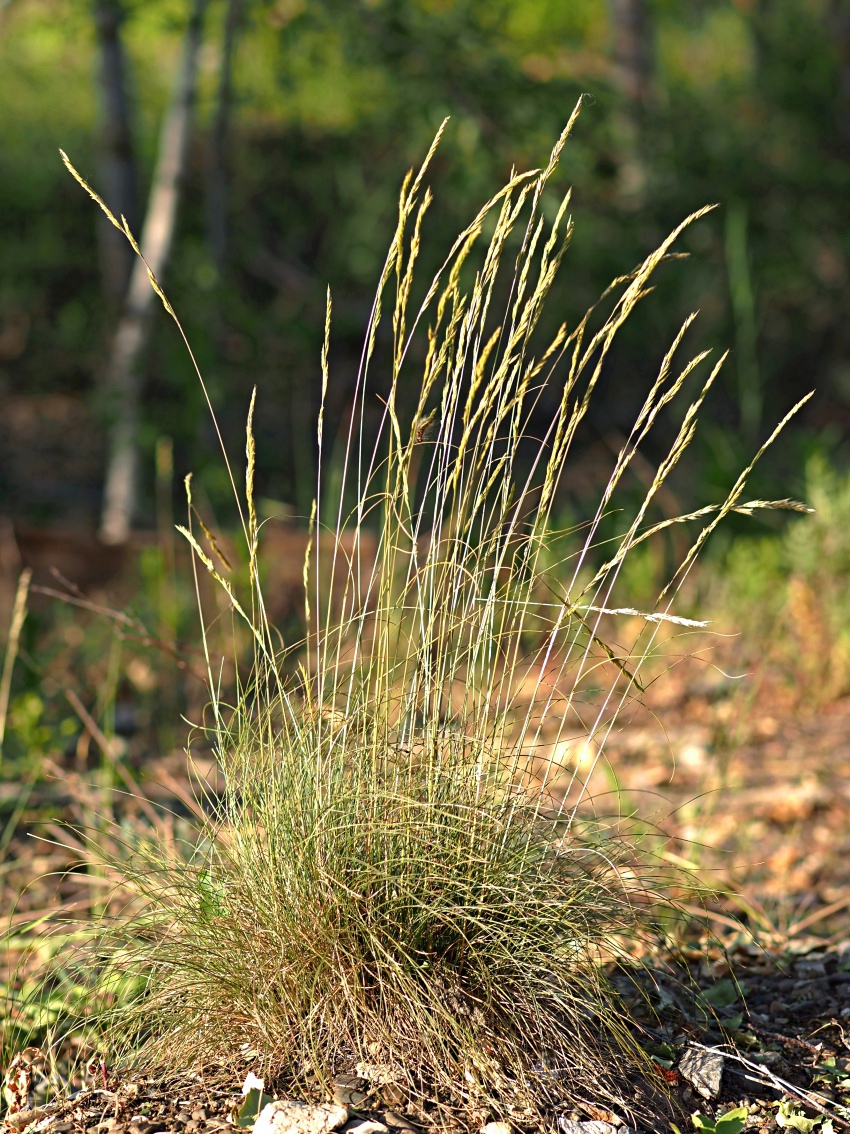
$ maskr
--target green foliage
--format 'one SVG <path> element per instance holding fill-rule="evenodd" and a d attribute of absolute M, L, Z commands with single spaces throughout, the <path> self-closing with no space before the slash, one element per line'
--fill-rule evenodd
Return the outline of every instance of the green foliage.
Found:
<path fill-rule="evenodd" d="M 720 218 L 684 239 L 695 260 L 687 280 L 658 280 L 663 301 L 644 325 L 626 331 L 608 365 L 611 393 L 595 411 L 601 434 L 628 427 L 637 379 L 645 379 L 653 342 L 671 336 L 688 310 L 702 308 L 709 338 L 735 341 L 738 349 L 718 404 L 727 456 L 712 470 L 706 452 L 690 464 L 685 503 L 726 485 L 751 442 L 740 440 L 735 423 L 747 413 L 738 366 L 751 366 L 740 348 L 749 335 L 759 364 L 762 430 L 798 396 L 801 372 L 819 389 L 820 419 L 839 418 L 849 400 L 843 318 L 848 303 L 848 171 L 840 24 L 805 0 L 746 6 L 652 3 L 646 49 L 654 59 L 653 96 L 645 107 L 630 107 L 618 89 L 609 6 L 598 0 L 566 4 L 540 0 L 310 0 L 246 1 L 235 63 L 230 163 L 230 262 L 221 276 L 213 263 L 205 231 L 203 144 L 189 180 L 175 267 L 167 284 L 223 409 L 224 434 L 235 441 L 253 380 L 266 392 L 267 410 L 260 425 L 260 490 L 309 515 L 317 454 L 310 427 L 319 406 L 311 369 L 320 347 L 325 285 L 335 281 L 338 367 L 328 393 L 334 430 L 346 415 L 359 346 L 362 288 L 381 272 L 378 238 L 395 209 L 394 185 L 447 113 L 453 120 L 432 176 L 443 192 L 423 255 L 437 262 L 468 211 L 509 168 L 535 165 L 581 90 L 596 96 L 591 129 L 572 147 L 569 175 L 582 194 L 583 222 L 575 237 L 573 283 L 558 312 L 574 322 L 613 275 L 641 259 L 665 231 L 666 219 L 712 200 L 734 205 L 738 237 L 732 250 Z M 41 0 L 0 9 L 0 100 L 9 110 L 0 126 L 4 166 L 0 189 L 0 327 L 24 327 L 20 350 L 13 335 L 0 362 L 0 389 L 27 397 L 59 390 L 85 396 L 99 422 L 95 378 L 111 326 L 91 250 L 95 218 L 67 183 L 55 152 L 61 144 L 95 180 L 97 111 L 95 43 L 89 5 L 79 0 Z M 127 1 L 123 31 L 132 70 L 130 81 L 143 184 L 148 179 L 187 8 L 180 0 Z M 181 347 L 162 324 L 148 361 L 147 485 L 157 432 L 176 438 L 179 465 L 209 478 L 214 504 L 226 505 Z M 22 511 L 59 519 L 55 493 L 15 471 L 13 460 L 0 470 L 6 495 Z M 204 136 L 212 120 L 218 76 L 212 49 L 202 69 L 197 129 Z M 735 300 L 736 268 L 745 267 L 753 305 L 748 316 Z M 73 502 L 91 515 L 99 490 L 95 476 Z M 213 3 L 207 37 L 212 47 L 221 33 L 222 3 Z M 554 408 L 544 397 L 541 420 Z"/>
<path fill-rule="evenodd" d="M 49 747 L 53 736 L 52 731 L 44 722 L 44 701 L 35 691 L 29 690 L 15 699 L 10 707 L 8 727 L 10 734 L 23 750 L 30 754 L 42 753 Z"/>
<path fill-rule="evenodd" d="M 714 1010 L 729 1008 L 738 1003 L 741 998 L 741 990 L 730 981 L 724 980 L 719 982 L 705 992 L 698 995 L 697 1000 L 698 1014 L 701 1014 L 706 1023 L 713 1023 L 720 1026 L 726 1033 L 736 1033 L 736 1040 L 743 1021 L 743 1013 L 739 1011 L 731 1014 Z"/>
<path fill-rule="evenodd" d="M 833 1055 L 825 1059 L 816 1066 L 813 1081 L 817 1083 L 823 1083 L 835 1087 L 837 1091 L 850 1092 L 850 1076 L 847 1066 L 837 1066 L 836 1059 Z"/>
<path fill-rule="evenodd" d="M 717 1008 L 723 1008 L 730 1007 L 737 1002 L 741 994 L 735 983 L 727 978 L 723 978 L 701 993 L 701 997 L 710 1005 Z"/>
<path fill-rule="evenodd" d="M 698 1112 L 692 1115 L 692 1121 L 696 1130 L 709 1134 L 739 1134 L 745 1127 L 748 1114 L 748 1109 L 745 1105 L 728 1111 L 715 1119 L 709 1118 Z M 673 1131 L 677 1134 L 682 1134 L 676 1124 L 671 1124 Z"/>
<path fill-rule="evenodd" d="M 73 960 L 80 946 L 81 936 L 78 932 L 55 932 L 51 934 L 40 933 L 42 918 L 16 932 L 5 934 L 0 942 L 0 962 L 3 968 L 3 977 L 0 981 L 0 1067 L 6 1068 L 13 1057 L 29 1045 L 47 1048 L 67 1027 L 69 1019 L 73 1019 L 78 1040 L 84 1042 L 96 1033 L 88 1027 L 87 1020 L 101 1004 L 92 993 L 92 981 L 76 970 Z M 123 991 L 127 998 L 138 993 L 138 989 L 129 984 Z M 50 975 L 44 978 L 45 969 Z"/>
<path fill-rule="evenodd" d="M 694 1116 L 694 1123 L 697 1128 L 713 1134 L 739 1134 L 745 1125 L 748 1112 L 748 1107 L 739 1107 L 726 1112 L 713 1122 L 702 1119 L 698 1124 L 696 1120 L 698 1116 Z"/>
<path fill-rule="evenodd" d="M 785 1098 L 774 1104 L 777 1108 L 776 1123 L 781 1128 L 787 1128 L 797 1131 L 801 1134 L 809 1134 L 817 1128 L 823 1134 L 833 1134 L 834 1128 L 831 1119 L 818 1115 L 813 1118 L 807 1117 L 794 1100 Z"/>

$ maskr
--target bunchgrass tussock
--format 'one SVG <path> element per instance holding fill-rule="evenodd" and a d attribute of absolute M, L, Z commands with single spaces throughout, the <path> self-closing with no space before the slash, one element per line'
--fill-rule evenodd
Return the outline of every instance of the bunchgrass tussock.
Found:
<path fill-rule="evenodd" d="M 540 341 L 540 316 L 570 241 L 569 194 L 552 205 L 550 184 L 578 114 L 578 106 L 543 169 L 513 176 L 461 234 L 424 288 L 415 275 L 431 196 L 424 180 L 440 134 L 422 166 L 401 188 L 398 223 L 373 303 L 350 414 L 334 444 L 345 456 L 331 496 L 324 483 L 331 302 L 321 360 L 322 406 L 318 420 L 319 473 L 304 571 L 306 635 L 283 645 L 266 618 L 257 562 L 263 534 L 253 505 L 254 439 L 248 416 L 246 488 L 235 491 L 246 542 L 251 588 L 239 595 L 186 526 L 199 565 L 219 581 L 252 642 L 251 676 L 223 694 L 202 619 L 212 699 L 208 727 L 225 786 L 198 811 L 196 840 L 182 850 L 141 833 L 108 859 L 128 902 L 123 913 L 104 921 L 85 961 L 104 1007 L 99 1025 L 111 1059 L 152 1068 L 218 1067 L 238 1074 L 250 1066 L 284 1089 L 326 1093 L 336 1073 L 357 1073 L 379 1092 L 392 1082 L 415 1114 L 516 1117 L 568 1100 L 621 1100 L 622 1077 L 642 1059 L 622 1006 L 605 980 L 605 962 L 634 950 L 663 905 L 652 870 L 618 826 L 617 815 L 596 816 L 592 791 L 607 735 L 641 683 L 660 628 L 677 626 L 676 591 L 714 527 L 730 512 L 777 506 L 743 497 L 752 462 L 722 501 L 686 516 L 659 521 L 653 503 L 693 437 L 698 414 L 724 359 L 702 372 L 708 352 L 677 361 L 692 315 L 665 354 L 596 507 L 564 537 L 554 515 L 569 460 L 619 329 L 646 293 L 692 215 L 634 270 L 617 280 L 581 321 Z M 618 599 L 618 576 L 630 549 L 679 522 L 696 525 L 692 545 L 652 609 L 637 612 Z M 625 489 L 632 460 L 669 406 L 679 424 L 642 501 Z M 640 629 L 625 646 L 619 627 Z M 328 516 L 334 539 L 319 538 Z"/>

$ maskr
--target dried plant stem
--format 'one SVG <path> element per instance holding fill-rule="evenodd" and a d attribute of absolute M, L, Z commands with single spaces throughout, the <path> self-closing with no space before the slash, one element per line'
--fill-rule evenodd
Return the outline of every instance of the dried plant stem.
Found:
<path fill-rule="evenodd" d="M 21 573 L 18 580 L 5 653 L 2 674 L 0 678 L 0 761 L 2 761 L 3 749 L 11 688 L 12 675 L 18 654 L 21 634 L 27 611 L 27 602 L 32 575 L 31 568 L 25 568 Z"/>

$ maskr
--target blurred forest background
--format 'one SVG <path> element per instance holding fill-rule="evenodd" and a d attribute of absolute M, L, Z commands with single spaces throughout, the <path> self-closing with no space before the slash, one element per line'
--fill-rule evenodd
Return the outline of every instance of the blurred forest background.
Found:
<path fill-rule="evenodd" d="M 437 201 L 426 223 L 425 259 L 436 263 L 458 230 L 511 170 L 540 164 L 582 92 L 593 96 L 569 145 L 561 183 L 572 184 L 578 225 L 549 318 L 574 322 L 613 277 L 633 267 L 687 213 L 710 202 L 721 206 L 684 237 L 689 263 L 666 268 L 657 295 L 623 333 L 591 424 L 607 460 L 684 315 L 699 307 L 698 345 L 734 350 L 690 464 L 679 480 L 683 507 L 718 498 L 757 443 L 805 391 L 818 392 L 763 468 L 774 490 L 802 494 L 805 463 L 814 450 L 840 464 L 850 421 L 850 6 L 846 0 L 207 0 L 3 0 L 0 17 L 0 509 L 13 523 L 98 528 L 110 432 L 120 411 L 109 366 L 133 257 L 60 163 L 59 146 L 138 234 L 142 226 L 190 21 L 194 21 L 197 88 L 183 168 L 177 160 L 176 233 L 162 279 L 199 359 L 229 442 L 239 449 L 251 388 L 258 385 L 258 484 L 277 514 L 308 515 L 315 484 L 315 427 L 326 286 L 332 287 L 335 312 L 328 419 L 333 433 L 343 428 L 369 305 L 394 223 L 398 189 L 405 171 L 420 160 L 444 115 L 452 119 L 432 176 Z M 175 486 L 190 468 L 211 506 L 229 515 L 229 490 L 202 396 L 174 327 L 161 309 L 148 313 L 150 340 L 140 352 L 139 498 L 132 521 L 141 528 L 155 526 L 156 462 Z"/>

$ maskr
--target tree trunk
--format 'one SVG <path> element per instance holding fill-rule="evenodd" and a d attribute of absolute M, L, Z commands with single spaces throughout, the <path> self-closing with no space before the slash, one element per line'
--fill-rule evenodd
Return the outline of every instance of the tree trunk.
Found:
<path fill-rule="evenodd" d="M 121 27 L 126 15 L 121 0 L 93 0 L 93 10 L 99 53 L 100 135 L 100 181 L 104 198 L 114 213 L 126 217 L 133 231 L 137 231 L 139 215 L 136 168 L 127 87 L 127 64 L 121 36 Z M 127 241 L 105 216 L 100 215 L 98 233 L 102 280 L 107 303 L 118 310 L 125 295 L 133 263 L 133 252 Z"/>
<path fill-rule="evenodd" d="M 135 509 L 137 492 L 138 430 L 142 388 L 141 359 L 148 342 L 155 297 L 144 262 L 137 257 L 133 265 L 124 311 L 114 339 L 106 373 L 107 410 L 112 417 L 100 534 L 103 543 L 116 544 L 127 541 Z M 140 243 L 143 254 L 153 274 L 161 280 L 171 254 L 182 182 L 188 161 L 191 122 L 204 11 L 208 0 L 193 0 L 181 62 L 176 78 L 173 98 L 161 129 L 158 155 Z"/>
<path fill-rule="evenodd" d="M 209 248 L 214 263 L 219 273 L 224 270 L 227 256 L 227 148 L 232 90 L 232 67 L 241 8 L 241 0 L 229 0 L 225 20 L 217 101 L 210 141 L 210 158 L 207 193 L 207 223 Z"/>
<path fill-rule="evenodd" d="M 620 200 L 624 207 L 639 208 L 645 199 L 647 183 L 647 170 L 641 138 L 644 112 L 650 102 L 652 81 L 653 59 L 650 18 L 646 0 L 608 0 L 611 25 L 615 80 L 623 96 L 622 105 L 616 109 L 614 118 L 615 136 L 618 140 L 619 156 L 617 177 Z"/>
<path fill-rule="evenodd" d="M 634 106 L 644 107 L 650 99 L 653 64 L 650 36 L 650 23 L 646 0 L 609 0 L 613 37 L 613 51 L 616 73 L 620 88 Z"/>

